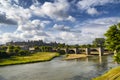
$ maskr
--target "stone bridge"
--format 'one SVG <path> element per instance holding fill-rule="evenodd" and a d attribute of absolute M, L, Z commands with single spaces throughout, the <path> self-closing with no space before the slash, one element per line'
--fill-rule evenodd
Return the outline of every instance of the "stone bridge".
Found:
<path fill-rule="evenodd" d="M 93 52 L 98 52 L 99 53 L 99 57 L 100 56 L 104 55 L 104 48 L 100 47 L 96 48 L 64 48 L 54 49 L 52 49 L 56 51 L 60 50 L 64 50 L 66 54 L 67 53 L 73 53 L 77 54 L 84 53 L 87 55 L 89 55 Z"/>

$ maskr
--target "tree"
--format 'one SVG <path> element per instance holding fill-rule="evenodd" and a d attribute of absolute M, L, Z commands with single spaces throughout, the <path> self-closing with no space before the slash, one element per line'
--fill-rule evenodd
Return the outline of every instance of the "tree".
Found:
<path fill-rule="evenodd" d="M 120 50 L 120 22 L 119 24 L 111 26 L 105 34 L 106 38 L 105 45 L 106 43 L 107 48 L 113 51 L 115 52 L 113 53 L 118 53 Z"/>
<path fill-rule="evenodd" d="M 1 50 L 7 51 L 5 50 L 7 50 L 7 46 L 1 46 Z"/>
<path fill-rule="evenodd" d="M 114 61 L 117 61 L 115 62 L 120 63 L 120 22 L 119 24 L 111 26 L 105 34 L 106 38 L 106 41 L 105 42 L 108 48 L 109 49 L 113 51 L 114 51 Z"/>
<path fill-rule="evenodd" d="M 15 46 L 8 46 L 7 50 L 5 51 L 9 54 L 7 55 L 13 55 L 14 53 L 14 49 L 13 51 L 14 47 Z"/>
<path fill-rule="evenodd" d="M 94 42 L 93 40 L 93 45 L 96 47 L 103 47 L 105 42 L 105 39 L 103 38 L 95 38 Z"/>
<path fill-rule="evenodd" d="M 19 56 L 25 56 L 30 55 L 30 52 L 26 50 L 20 50 L 18 53 Z"/>
<path fill-rule="evenodd" d="M 40 47 L 39 46 L 35 46 L 34 49 L 35 47 L 35 51 L 38 51 L 36 52 L 41 51 Z"/>
<path fill-rule="evenodd" d="M 43 52 L 47 52 L 52 51 L 52 47 L 48 46 L 41 46 L 42 53 Z"/>

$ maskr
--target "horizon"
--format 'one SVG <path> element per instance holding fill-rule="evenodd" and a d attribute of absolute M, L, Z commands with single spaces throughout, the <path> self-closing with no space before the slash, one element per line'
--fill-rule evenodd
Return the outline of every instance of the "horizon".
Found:
<path fill-rule="evenodd" d="M 6 42 L 15 41 L 13 42 L 19 41 L 38 40 L 43 40 L 43 42 L 52 42 L 63 43 L 71 45 L 80 44 L 78 45 L 87 44 L 91 44 L 94 39 L 97 38 L 104 38 L 104 34 L 108 29 L 110 26 L 116 24 L 120 22 L 120 8 L 119 10 L 120 5 L 120 1 L 118 0 L 91 0 L 0 0 L 0 44 L 5 44 Z"/>

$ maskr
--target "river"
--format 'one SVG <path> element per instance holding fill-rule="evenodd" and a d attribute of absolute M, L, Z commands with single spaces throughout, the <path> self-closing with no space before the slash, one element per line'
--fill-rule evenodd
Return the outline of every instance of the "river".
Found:
<path fill-rule="evenodd" d="M 112 56 L 110 55 L 108 56 L 99 57 L 97 56 L 93 56 L 86 58 L 70 60 L 66 61 L 62 60 L 62 57 L 60 57 L 56 58 L 51 61 L 47 62 L 41 62 L 28 64 L 16 65 L 0 67 L 0 80 L 91 80 L 91 78 L 98 76 L 104 73 L 108 70 L 114 67 L 119 66 L 117 64 L 113 63 Z"/>

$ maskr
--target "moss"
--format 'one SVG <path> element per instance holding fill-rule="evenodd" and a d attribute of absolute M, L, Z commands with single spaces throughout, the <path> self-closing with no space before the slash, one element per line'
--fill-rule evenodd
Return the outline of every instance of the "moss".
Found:
<path fill-rule="evenodd" d="M 34 54 L 33 54 L 29 56 L 16 56 L 9 58 L 5 59 L 1 59 L 0 62 L 0 66 L 10 65 L 21 64 L 29 63 L 40 62 L 49 61 L 53 59 L 55 57 L 59 56 L 59 53 L 43 52 L 39 52 Z"/>

